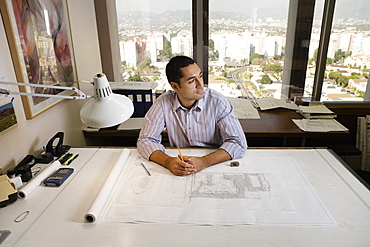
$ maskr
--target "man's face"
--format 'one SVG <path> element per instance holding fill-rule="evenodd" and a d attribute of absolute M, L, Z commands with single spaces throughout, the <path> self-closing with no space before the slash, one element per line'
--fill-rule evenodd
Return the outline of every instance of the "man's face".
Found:
<path fill-rule="evenodd" d="M 176 82 L 171 82 L 172 89 L 178 93 L 179 100 L 183 106 L 188 108 L 192 107 L 195 102 L 200 99 L 204 98 L 204 87 L 203 89 L 204 84 L 202 74 L 202 72 L 197 64 L 195 63 L 182 68 L 181 69 L 183 76 L 180 80 L 180 84 L 174 83 Z"/>

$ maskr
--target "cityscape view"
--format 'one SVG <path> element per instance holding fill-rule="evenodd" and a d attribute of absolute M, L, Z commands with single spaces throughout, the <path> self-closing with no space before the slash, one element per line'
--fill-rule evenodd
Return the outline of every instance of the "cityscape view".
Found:
<path fill-rule="evenodd" d="M 252 9 L 246 13 L 218 11 L 209 11 L 209 43 L 208 50 L 209 60 L 208 64 L 209 82 L 209 87 L 217 90 L 230 97 L 246 96 L 257 97 L 271 97 L 280 98 L 286 41 L 288 6 L 278 8 Z M 192 57 L 193 51 L 192 16 L 190 2 L 189 9 L 165 11 L 160 13 L 136 10 L 130 11 L 118 11 L 118 20 L 123 81 L 154 81 L 158 83 L 158 90 L 170 89 L 165 75 L 164 68 L 171 57 L 181 54 Z M 334 19 L 327 57 L 327 63 L 322 91 L 321 101 L 336 100 L 362 100 L 365 92 L 370 70 L 370 19 L 365 15 L 350 15 L 343 11 L 340 5 Z M 309 47 L 309 60 L 306 77 L 304 96 L 311 96 L 315 71 L 315 65 L 321 30 L 321 10 L 316 10 L 315 14 L 320 13 L 314 20 Z M 246 87 L 249 95 L 242 89 Z"/>

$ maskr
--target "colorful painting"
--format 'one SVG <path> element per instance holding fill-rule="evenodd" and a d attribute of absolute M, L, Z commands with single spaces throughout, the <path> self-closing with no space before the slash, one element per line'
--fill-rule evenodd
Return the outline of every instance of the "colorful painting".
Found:
<path fill-rule="evenodd" d="M 46 85 L 74 86 L 77 79 L 72 46 L 66 0 L 6 0 L 1 2 L 0 5 L 8 38 L 18 82 Z M 61 101 L 62 99 L 33 96 L 22 96 L 22 101 L 24 106 L 27 119 L 33 118 Z M 67 91 L 45 88 L 33 88 L 20 86 L 20 91 L 26 92 L 58 95 L 59 94 L 66 95 L 71 93 Z"/>
<path fill-rule="evenodd" d="M 10 102 L 0 106 L 0 136 L 1 138 L 2 134 L 6 132 L 13 128 L 17 125 L 17 121 L 14 109 L 13 104 L 14 103 Z"/>

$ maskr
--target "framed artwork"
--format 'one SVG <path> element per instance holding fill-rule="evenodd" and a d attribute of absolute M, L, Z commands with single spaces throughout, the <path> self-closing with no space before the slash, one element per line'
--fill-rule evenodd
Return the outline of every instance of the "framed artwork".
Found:
<path fill-rule="evenodd" d="M 69 21 L 67 0 L 0 0 L 0 7 L 15 71 L 18 82 L 25 83 L 48 85 L 71 86 L 75 86 L 77 79 Z M 33 96 L 21 96 L 26 118 L 31 119 L 51 108 L 63 100 L 58 98 L 52 98 Z M 49 94 L 58 95 L 70 95 L 71 91 L 38 87 L 19 86 L 20 92 Z"/>
<path fill-rule="evenodd" d="M 16 116 L 13 105 L 13 97 L 9 102 L 8 98 L 6 99 L 0 99 L 0 138 L 4 136 L 14 130 L 18 128 L 18 125 Z"/>

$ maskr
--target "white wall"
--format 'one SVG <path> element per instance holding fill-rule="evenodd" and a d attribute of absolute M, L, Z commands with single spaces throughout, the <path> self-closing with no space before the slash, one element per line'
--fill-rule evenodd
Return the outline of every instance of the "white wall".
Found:
<path fill-rule="evenodd" d="M 85 100 L 76 101 L 66 100 L 37 117 L 31 120 L 26 120 L 20 96 L 16 96 L 13 103 L 18 123 L 18 128 L 6 135 L 0 136 L 0 169 L 3 168 L 3 174 L 7 168 L 17 165 L 27 154 L 37 155 L 47 143 L 50 138 L 60 131 L 64 132 L 64 144 L 75 146 L 82 146 L 86 144 L 81 129 L 84 126 L 79 117 L 79 111 Z M 79 1 L 68 0 L 68 5 L 77 71 L 78 79 L 91 81 L 94 75 L 101 72 L 101 66 L 96 24 L 94 5 L 94 0 L 77 0 Z M 16 81 L 16 78 L 4 29 L 3 23 L 1 18 L 0 23 L 0 61 L 1 71 L 5 74 L 7 81 Z M 85 84 L 82 88 L 86 94 L 92 94 L 92 86 Z M 9 89 L 14 90 L 18 90 L 17 86 L 10 86 Z"/>

